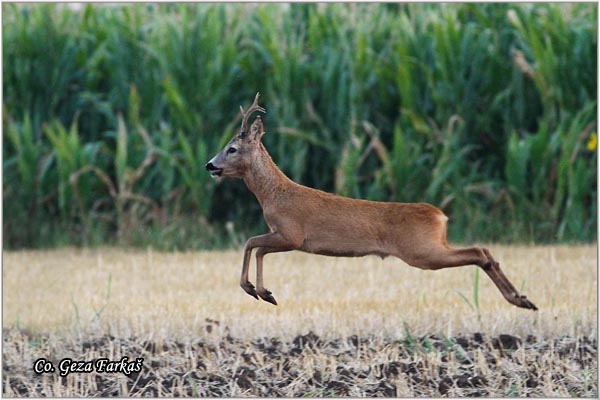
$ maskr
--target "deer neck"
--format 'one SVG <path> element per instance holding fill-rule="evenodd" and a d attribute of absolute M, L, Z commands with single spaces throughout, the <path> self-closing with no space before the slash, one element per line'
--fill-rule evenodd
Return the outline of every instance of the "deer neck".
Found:
<path fill-rule="evenodd" d="M 265 203 L 272 199 L 288 185 L 293 182 L 276 166 L 266 149 L 261 142 L 259 156 L 252 162 L 251 166 L 242 177 L 249 190 L 254 193 L 263 208 Z"/>

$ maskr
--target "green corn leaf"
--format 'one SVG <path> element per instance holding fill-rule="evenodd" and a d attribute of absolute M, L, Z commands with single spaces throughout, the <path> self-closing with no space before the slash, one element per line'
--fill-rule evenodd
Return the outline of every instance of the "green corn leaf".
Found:
<path fill-rule="evenodd" d="M 117 180 L 119 187 L 123 188 L 125 184 L 126 180 L 126 170 L 128 166 L 128 135 L 126 127 L 123 119 L 121 115 L 118 116 L 117 138 L 117 142 L 115 158 L 115 165 Z"/>

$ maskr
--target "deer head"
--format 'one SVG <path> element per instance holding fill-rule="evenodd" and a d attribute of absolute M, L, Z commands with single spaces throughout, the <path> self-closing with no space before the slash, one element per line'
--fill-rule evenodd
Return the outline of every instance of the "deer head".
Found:
<path fill-rule="evenodd" d="M 266 110 L 258 105 L 259 92 L 257 93 L 253 103 L 246 112 L 240 105 L 242 116 L 242 122 L 239 134 L 230 140 L 220 153 L 214 156 L 206 165 L 206 169 L 210 172 L 213 177 L 221 176 L 226 177 L 241 177 L 252 161 L 255 157 L 256 153 L 260 150 L 260 141 L 265 132 L 261 118 L 258 115 L 248 129 L 248 122 L 251 114 L 257 111 L 266 113 Z"/>

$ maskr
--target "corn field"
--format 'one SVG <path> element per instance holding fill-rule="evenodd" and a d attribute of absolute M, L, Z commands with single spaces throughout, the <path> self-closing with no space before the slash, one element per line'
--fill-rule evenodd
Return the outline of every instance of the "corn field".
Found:
<path fill-rule="evenodd" d="M 246 108 L 259 90 L 263 107 L 267 107 L 265 145 L 280 168 L 296 182 L 343 195 L 382 201 L 426 201 L 439 207 L 450 217 L 449 236 L 453 242 L 588 242 L 596 240 L 597 198 L 597 4 L 497 4 L 191 4 L 87 4 L 78 10 L 63 4 L 3 4 L 3 138 L 4 244 L 10 248 L 113 244 L 171 249 L 207 249 L 239 244 L 247 235 L 266 231 L 259 204 L 239 180 L 213 181 L 203 168 L 206 161 L 224 145 L 240 126 L 239 104 Z"/>

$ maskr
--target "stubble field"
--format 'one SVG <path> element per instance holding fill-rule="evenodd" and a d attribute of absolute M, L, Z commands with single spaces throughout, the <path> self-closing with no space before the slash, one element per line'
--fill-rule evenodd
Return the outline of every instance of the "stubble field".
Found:
<path fill-rule="evenodd" d="M 597 262 L 595 246 L 555 246 L 541 247 L 489 245 L 491 251 L 513 283 L 539 307 L 537 313 L 508 304 L 484 273 L 477 278 L 474 266 L 432 272 L 417 270 L 394 258 L 330 258 L 294 252 L 265 257 L 265 284 L 280 304 L 276 306 L 252 299 L 239 286 L 242 251 L 173 253 L 106 248 L 100 249 L 5 252 L 3 256 L 3 394 L 7 396 L 168 396 L 578 396 L 597 397 Z M 104 357 L 114 361 L 144 359 L 139 373 L 101 372 L 60 374 L 60 362 L 66 358 L 88 361 Z M 37 375 L 32 368 L 40 357 L 52 362 L 56 371 Z M 255 282 L 253 264 L 250 279 Z"/>

